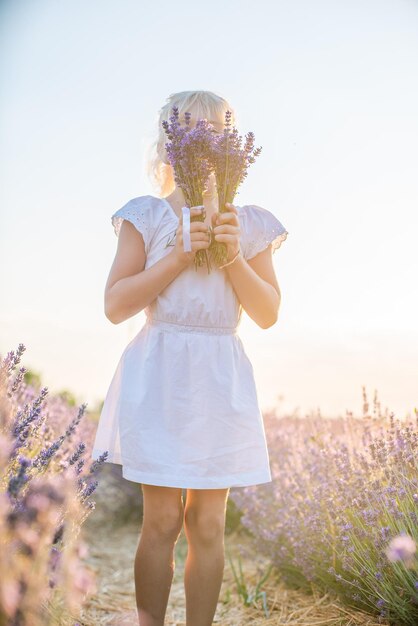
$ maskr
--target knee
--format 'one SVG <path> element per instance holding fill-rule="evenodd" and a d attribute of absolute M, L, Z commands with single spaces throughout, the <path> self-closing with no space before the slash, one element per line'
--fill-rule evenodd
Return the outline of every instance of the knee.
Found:
<path fill-rule="evenodd" d="M 201 544 L 213 545 L 213 544 L 223 540 L 225 525 L 225 514 L 217 513 L 210 511 L 200 511 L 192 507 L 188 507 L 185 512 L 185 528 L 188 536 L 188 540 Z"/>
<path fill-rule="evenodd" d="M 183 507 L 169 506 L 165 506 L 164 508 L 151 514 L 144 513 L 143 528 L 143 532 L 145 532 L 158 542 L 165 541 L 171 542 L 176 541 L 181 531 L 183 523 L 184 513 Z"/>

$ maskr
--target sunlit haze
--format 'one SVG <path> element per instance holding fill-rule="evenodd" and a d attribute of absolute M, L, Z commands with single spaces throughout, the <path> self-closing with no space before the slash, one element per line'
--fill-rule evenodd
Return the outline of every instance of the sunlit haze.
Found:
<path fill-rule="evenodd" d="M 256 204 L 272 210 L 290 233 L 273 257 L 282 296 L 278 322 L 268 330 L 261 329 L 244 313 L 240 334 L 254 368 L 261 407 L 301 413 L 319 410 L 325 415 L 361 412 L 363 384 L 371 401 L 376 388 L 382 405 L 403 418 L 417 403 L 418 345 L 417 311 L 418 103 L 418 3 L 388 0 L 213 2 L 209 5 L 193 2 L 28 2 L 3 2 L 0 9 L 1 269 L 0 350 L 3 355 L 25 343 L 24 365 L 40 373 L 51 392 L 67 388 L 92 408 L 103 399 L 122 351 L 144 323 L 144 312 L 117 326 L 104 316 L 103 292 L 118 243 L 109 216 L 133 197 L 156 193 L 146 175 L 146 151 L 157 132 L 157 112 L 172 92 L 207 88 L 227 99 L 235 109 L 240 133 L 253 131 L 262 151 L 235 199 L 235 205 Z"/>

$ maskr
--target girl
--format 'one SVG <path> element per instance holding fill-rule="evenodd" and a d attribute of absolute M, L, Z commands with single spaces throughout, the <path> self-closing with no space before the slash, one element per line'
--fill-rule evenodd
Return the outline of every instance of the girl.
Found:
<path fill-rule="evenodd" d="M 188 91 L 170 95 L 160 112 L 155 157 L 149 167 L 161 189 L 158 196 L 146 195 L 133 198 L 111 216 L 118 242 L 116 254 L 105 288 L 105 315 L 116 325 L 145 309 L 146 323 L 122 354 L 106 396 L 97 430 L 92 459 L 109 450 L 108 462 L 122 465 L 123 478 L 142 484 L 144 516 L 134 567 L 137 610 L 140 626 L 163 626 L 174 570 L 174 547 L 184 523 L 188 546 L 184 577 L 187 626 L 208 626 L 212 624 L 223 578 L 225 514 L 229 488 L 271 482 L 268 452 L 252 367 L 237 331 L 243 308 L 261 328 L 270 328 L 277 320 L 281 297 L 272 262 L 272 254 L 288 234 L 281 222 L 268 210 L 255 205 L 228 206 L 228 212 L 220 214 L 216 209 L 216 190 L 213 179 L 202 207 L 191 207 L 190 216 L 203 212 L 205 222 L 193 221 L 190 225 L 191 253 L 183 250 L 183 192 L 176 184 L 165 150 L 166 136 L 161 123 L 172 115 L 172 106 L 177 105 L 181 121 L 186 111 L 191 112 L 191 126 L 204 117 L 222 133 L 227 109 L 234 112 L 226 100 L 209 91 Z M 222 268 L 195 267 L 194 258 L 196 251 L 209 248 L 208 225 L 213 225 L 215 238 L 227 245 L 227 262 Z"/>

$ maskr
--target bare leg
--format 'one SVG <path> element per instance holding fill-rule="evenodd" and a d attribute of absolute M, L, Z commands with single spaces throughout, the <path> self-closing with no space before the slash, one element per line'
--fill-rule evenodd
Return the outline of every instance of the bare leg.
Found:
<path fill-rule="evenodd" d="M 185 510 L 185 532 L 188 543 L 188 552 L 185 567 L 184 581 L 186 600 L 186 625 L 191 626 L 212 626 L 223 578 L 224 564 L 224 537 L 226 505 L 229 489 L 188 489 Z"/>
<path fill-rule="evenodd" d="M 174 556 L 174 548 L 183 524 L 184 513 L 181 489 L 148 485 L 142 484 L 144 511 L 140 540 L 138 545 L 134 563 L 136 602 L 140 626 L 163 626 L 175 567 Z"/>

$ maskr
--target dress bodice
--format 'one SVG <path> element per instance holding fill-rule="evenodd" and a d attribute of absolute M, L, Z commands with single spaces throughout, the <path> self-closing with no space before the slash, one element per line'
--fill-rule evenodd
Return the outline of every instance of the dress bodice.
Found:
<path fill-rule="evenodd" d="M 145 309 L 147 320 L 154 319 L 184 325 L 235 328 L 239 325 L 242 314 L 242 307 L 225 270 L 216 268 L 213 263 L 209 273 L 206 264 L 196 268 L 193 261 L 171 281 Z M 144 270 L 149 268 L 172 251 L 179 219 L 166 199 L 147 195 L 132 199 L 112 216 L 112 222 L 117 236 L 124 218 L 132 222 L 143 237 L 147 257 Z M 279 220 L 267 209 L 254 205 L 236 206 L 240 223 L 241 250 L 245 259 L 252 258 L 271 243 L 273 252 L 278 248 L 288 233 Z"/>

